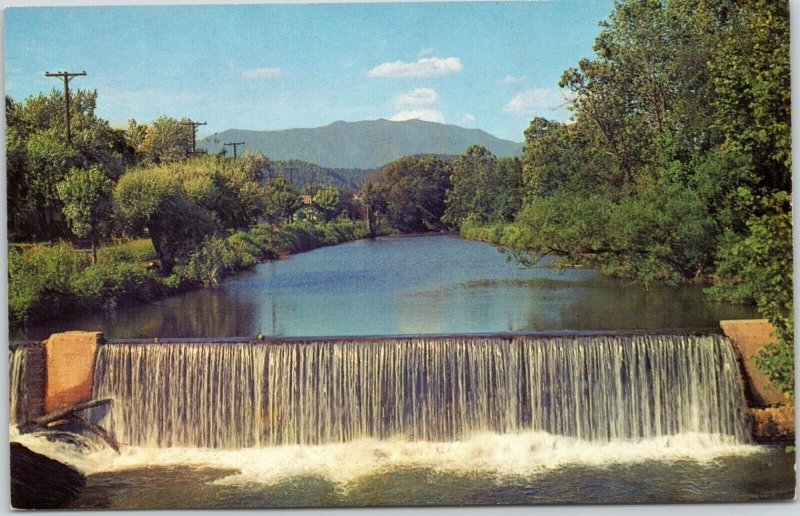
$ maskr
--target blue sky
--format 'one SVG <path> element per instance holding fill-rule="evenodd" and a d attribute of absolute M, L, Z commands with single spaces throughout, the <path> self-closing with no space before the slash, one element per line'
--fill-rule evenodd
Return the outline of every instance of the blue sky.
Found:
<path fill-rule="evenodd" d="M 613 0 L 554 0 L 537 2 L 483 3 L 261 5 L 16 8 L 5 11 L 5 67 L 6 94 L 17 100 L 61 85 L 56 79 L 43 77 L 44 71 L 86 71 L 88 76 L 74 79 L 70 86 L 98 90 L 98 115 L 122 126 L 130 118 L 148 122 L 161 114 L 207 121 L 200 135 L 228 129 L 276 129 L 323 126 L 340 119 L 345 121 L 416 118 L 478 128 L 503 138 L 522 142 L 524 129 L 535 115 L 566 121 L 569 115 L 557 84 L 562 70 L 591 55 L 598 22 L 609 14 Z"/>

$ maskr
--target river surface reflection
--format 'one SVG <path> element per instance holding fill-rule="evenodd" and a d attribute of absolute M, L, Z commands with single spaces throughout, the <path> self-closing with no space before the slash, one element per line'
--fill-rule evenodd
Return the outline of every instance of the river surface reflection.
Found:
<path fill-rule="evenodd" d="M 215 289 L 206 289 L 166 298 L 150 304 L 41 325 L 13 332 L 12 339 L 41 339 L 58 330 L 101 330 L 109 338 L 156 337 L 254 336 L 260 333 L 271 336 L 369 335 L 502 332 L 542 330 L 714 329 L 721 319 L 758 317 L 751 307 L 708 302 L 700 287 L 653 285 L 650 290 L 585 269 L 524 268 L 508 260 L 492 246 L 447 235 L 429 235 L 362 240 L 291 256 L 287 259 L 258 265 L 255 269 L 230 278 Z"/>

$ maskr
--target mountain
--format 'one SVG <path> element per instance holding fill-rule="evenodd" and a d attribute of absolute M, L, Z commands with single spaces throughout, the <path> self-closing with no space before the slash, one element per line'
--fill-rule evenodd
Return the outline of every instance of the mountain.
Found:
<path fill-rule="evenodd" d="M 436 154 L 461 155 L 468 146 L 475 144 L 482 145 L 499 157 L 520 156 L 523 144 L 497 138 L 479 129 L 467 129 L 456 126 L 415 120 L 397 122 L 382 119 L 374 121 L 346 122 L 338 121 L 323 127 L 307 129 L 293 129 L 270 131 L 257 131 L 232 129 L 211 135 L 198 142 L 198 146 L 205 149 L 210 153 L 218 153 L 225 142 L 246 141 L 245 150 L 260 151 L 273 160 L 300 160 L 318 164 L 324 167 L 348 169 L 374 169 L 402 156 L 421 154 Z"/>
<path fill-rule="evenodd" d="M 348 190 L 358 190 L 362 179 L 370 171 L 361 169 L 328 168 L 298 160 L 279 161 L 271 160 L 272 173 L 273 177 L 281 176 L 290 181 L 297 189 L 308 183 L 318 183 Z"/>

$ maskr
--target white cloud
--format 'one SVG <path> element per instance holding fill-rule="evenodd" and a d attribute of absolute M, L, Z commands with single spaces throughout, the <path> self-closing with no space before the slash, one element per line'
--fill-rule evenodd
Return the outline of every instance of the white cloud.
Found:
<path fill-rule="evenodd" d="M 471 124 L 475 122 L 476 121 L 476 117 L 472 114 L 468 113 L 466 113 L 462 115 L 462 123 Z"/>
<path fill-rule="evenodd" d="M 281 71 L 280 68 L 274 67 L 265 67 L 261 68 L 257 68 L 243 71 L 241 74 L 242 77 L 251 79 L 268 78 L 273 78 L 281 75 Z"/>
<path fill-rule="evenodd" d="M 422 58 L 415 62 L 409 63 L 400 60 L 392 62 L 383 63 L 368 71 L 367 75 L 371 77 L 418 77 L 416 78 L 439 76 L 461 71 L 463 68 L 459 57 L 455 57 L 443 58 L 432 57 L 428 58 Z"/>
<path fill-rule="evenodd" d="M 424 48 L 417 53 L 418 57 L 421 57 L 432 54 L 436 51 L 432 48 Z"/>
<path fill-rule="evenodd" d="M 507 75 L 504 79 L 501 80 L 502 83 L 509 84 L 523 81 L 528 78 L 525 75 L 517 77 L 511 75 Z"/>
<path fill-rule="evenodd" d="M 439 111 L 427 109 L 412 109 L 410 110 L 403 110 L 390 117 L 389 120 L 394 121 L 402 121 L 415 119 L 432 122 L 445 123 L 444 115 Z"/>
<path fill-rule="evenodd" d="M 432 104 L 438 101 L 439 97 L 437 92 L 430 88 L 424 87 L 420 87 L 397 95 L 392 101 L 392 105 L 395 107 L 400 108 L 408 106 L 419 106 Z"/>
<path fill-rule="evenodd" d="M 556 110 L 562 106 L 566 101 L 559 90 L 542 88 L 536 88 L 527 90 L 514 96 L 502 109 L 503 112 L 510 113 L 521 116 L 528 115 L 543 111 L 551 111 Z"/>

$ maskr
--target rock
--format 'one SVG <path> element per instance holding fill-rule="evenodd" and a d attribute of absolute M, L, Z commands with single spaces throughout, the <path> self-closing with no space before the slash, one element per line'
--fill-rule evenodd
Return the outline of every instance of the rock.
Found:
<path fill-rule="evenodd" d="M 12 507 L 18 509 L 51 509 L 62 508 L 79 494 L 85 484 L 85 477 L 77 470 L 69 466 L 32 451 L 18 443 L 10 443 L 11 500 Z"/>
<path fill-rule="evenodd" d="M 753 436 L 757 442 L 793 442 L 795 438 L 795 407 L 792 403 L 776 407 L 762 408 L 751 408 L 749 411 L 752 417 L 752 422 Z"/>

